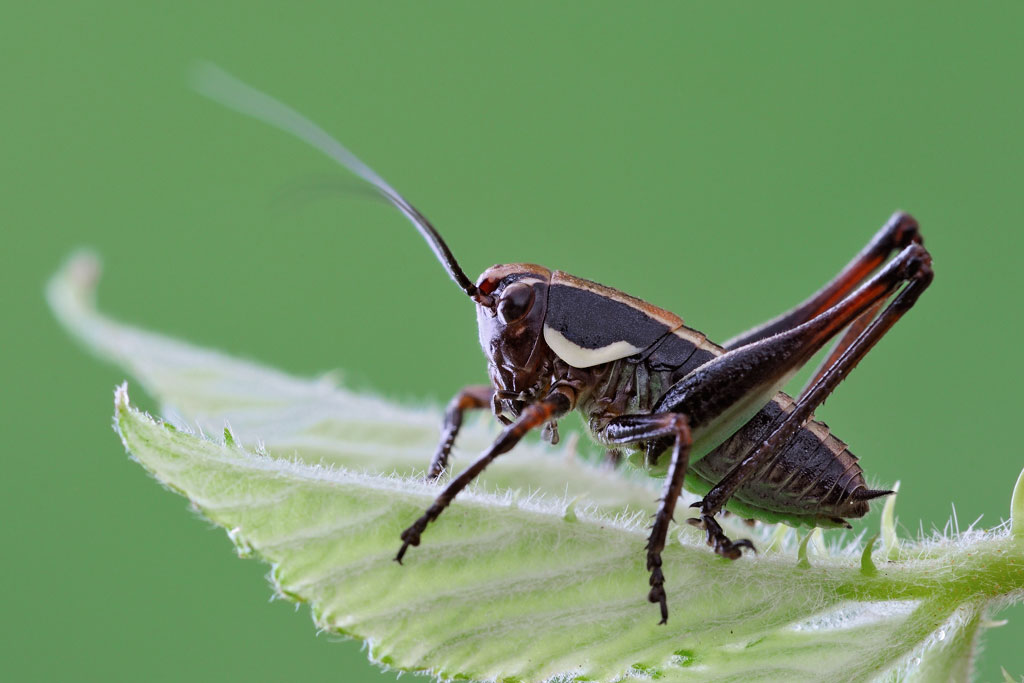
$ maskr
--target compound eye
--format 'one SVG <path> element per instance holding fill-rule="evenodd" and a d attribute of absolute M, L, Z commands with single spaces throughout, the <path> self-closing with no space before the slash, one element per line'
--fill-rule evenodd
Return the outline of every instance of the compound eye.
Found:
<path fill-rule="evenodd" d="M 504 290 L 497 309 L 498 317 L 506 324 L 514 322 L 526 316 L 532 305 L 534 298 L 534 290 L 532 286 L 524 284 L 512 284 Z"/>

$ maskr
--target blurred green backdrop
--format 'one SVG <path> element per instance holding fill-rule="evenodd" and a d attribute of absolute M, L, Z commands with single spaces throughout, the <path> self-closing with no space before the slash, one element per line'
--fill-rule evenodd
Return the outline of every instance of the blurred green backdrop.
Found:
<path fill-rule="evenodd" d="M 3 147 L 0 212 L 2 243 L 4 438 L 2 645 L 7 680 L 395 680 L 367 664 L 358 644 L 315 635 L 306 610 L 268 601 L 263 565 L 236 560 L 227 541 L 129 462 L 110 427 L 111 391 L 123 374 L 88 357 L 56 327 L 42 300 L 43 282 L 74 247 L 93 245 L 106 260 L 100 306 L 122 319 L 304 374 L 341 367 L 351 385 L 403 400 L 443 402 L 460 386 L 485 379 L 471 307 L 445 277 L 421 241 L 393 210 L 354 195 L 346 175 L 304 145 L 188 93 L 183 74 L 194 59 L 209 58 L 322 122 L 425 211 L 473 274 L 496 261 L 531 260 L 604 282 L 673 310 L 716 339 L 724 338 L 797 302 L 834 273 L 897 207 L 920 218 L 939 274 L 932 289 L 819 413 L 854 448 L 875 483 L 904 482 L 897 511 L 908 534 L 945 524 L 954 503 L 961 523 L 998 524 L 1023 461 L 1019 445 L 1020 315 L 1024 150 L 1020 3 L 923 3 L 898 9 L 887 3 L 658 4 L 540 3 L 12 3 L 0 25 Z M 1024 672 L 1024 609 L 1014 608 L 1009 626 L 989 632 L 979 679 Z"/>

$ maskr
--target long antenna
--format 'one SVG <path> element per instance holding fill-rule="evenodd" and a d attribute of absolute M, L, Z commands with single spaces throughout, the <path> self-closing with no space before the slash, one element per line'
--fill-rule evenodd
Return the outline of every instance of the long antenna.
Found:
<path fill-rule="evenodd" d="M 190 80 L 194 89 L 201 94 L 229 108 L 259 120 L 293 135 L 317 149 L 372 185 L 389 201 L 406 216 L 427 242 L 452 279 L 470 297 L 477 295 L 477 288 L 460 267 L 454 256 L 438 232 L 426 218 L 380 176 L 325 131 L 306 117 L 274 98 L 246 84 L 212 63 L 202 62 L 195 67 Z"/>

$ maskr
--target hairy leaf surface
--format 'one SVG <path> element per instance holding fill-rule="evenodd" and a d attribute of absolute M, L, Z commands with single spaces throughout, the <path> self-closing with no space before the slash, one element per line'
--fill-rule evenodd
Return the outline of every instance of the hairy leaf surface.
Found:
<path fill-rule="evenodd" d="M 817 532 L 799 544 L 792 529 L 760 525 L 753 529 L 730 522 L 733 537 L 754 536 L 762 554 L 730 563 L 715 556 L 687 524 L 677 526 L 663 555 L 671 613 L 668 626 L 657 626 L 657 608 L 645 601 L 648 577 L 642 552 L 657 482 L 585 463 L 567 449 L 524 444 L 494 465 L 481 485 L 464 493 L 424 535 L 422 547 L 411 549 L 404 567 L 392 562 L 400 532 L 429 504 L 440 488 L 420 480 L 437 438 L 440 411 L 406 407 L 347 391 L 332 381 L 302 379 L 114 322 L 98 314 L 91 301 L 98 269 L 94 260 L 80 255 L 55 277 L 49 289 L 50 302 L 62 322 L 92 349 L 124 367 L 163 403 L 164 422 L 132 408 L 125 385 L 115 392 L 115 425 L 128 451 L 161 482 L 188 498 L 206 517 L 225 528 L 242 556 L 256 556 L 271 564 L 274 589 L 282 596 L 310 604 L 317 627 L 366 640 L 372 659 L 392 667 L 452 678 L 511 681 L 656 679 L 671 681 L 968 679 L 979 638 L 995 608 L 1024 596 L 1023 476 L 1014 492 L 1011 523 L 994 530 L 914 541 L 896 538 L 890 497 L 883 519 L 883 545 L 828 547 Z M 496 433 L 488 422 L 470 423 L 460 441 L 462 463 Z"/>

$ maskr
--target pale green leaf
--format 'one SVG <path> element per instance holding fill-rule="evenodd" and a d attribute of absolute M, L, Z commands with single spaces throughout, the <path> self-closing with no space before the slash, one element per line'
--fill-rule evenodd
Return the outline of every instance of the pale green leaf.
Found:
<path fill-rule="evenodd" d="M 1024 471 L 1023 469 L 1018 478 L 1012 494 L 1011 503 L 1011 528 L 1013 535 L 1019 539 L 1024 540 Z"/>
<path fill-rule="evenodd" d="M 588 465 L 562 450 L 527 444 L 497 462 L 484 484 L 462 494 L 400 566 L 392 562 L 400 531 L 421 513 L 439 489 L 419 479 L 436 441 L 439 411 L 404 407 L 346 391 L 332 382 L 304 380 L 113 322 L 97 314 L 91 303 L 97 269 L 93 260 L 79 257 L 50 283 L 50 301 L 61 320 L 94 350 L 129 369 L 162 403 L 177 429 L 131 408 L 125 386 L 116 392 L 114 421 L 128 451 L 163 483 L 188 497 L 203 514 L 226 529 L 241 554 L 269 561 L 277 593 L 310 604 L 318 627 L 368 641 L 372 659 L 398 669 L 427 671 L 446 678 L 539 681 L 552 678 L 615 681 L 631 676 L 669 681 L 736 680 L 964 680 L 969 677 L 979 637 L 993 609 L 1024 596 L 1024 542 L 1007 527 L 925 540 L 896 539 L 894 525 L 881 531 L 885 544 L 874 560 L 855 543 L 829 548 L 818 533 L 805 538 L 799 563 L 795 534 L 783 527 L 732 528 L 734 536 L 752 535 L 770 552 L 728 563 L 709 551 L 689 525 L 679 525 L 663 555 L 671 613 L 668 626 L 657 626 L 657 609 L 645 601 L 647 578 L 642 550 L 656 486 L 647 479 Z M 471 424 L 461 444 L 475 451 L 495 432 L 485 422 Z"/>
<path fill-rule="evenodd" d="M 900 546 L 900 541 L 896 533 L 895 506 L 901 482 L 897 481 L 892 487 L 893 495 L 888 496 L 885 500 L 881 517 L 881 533 L 885 557 L 889 560 L 895 559 L 898 557 Z"/>

